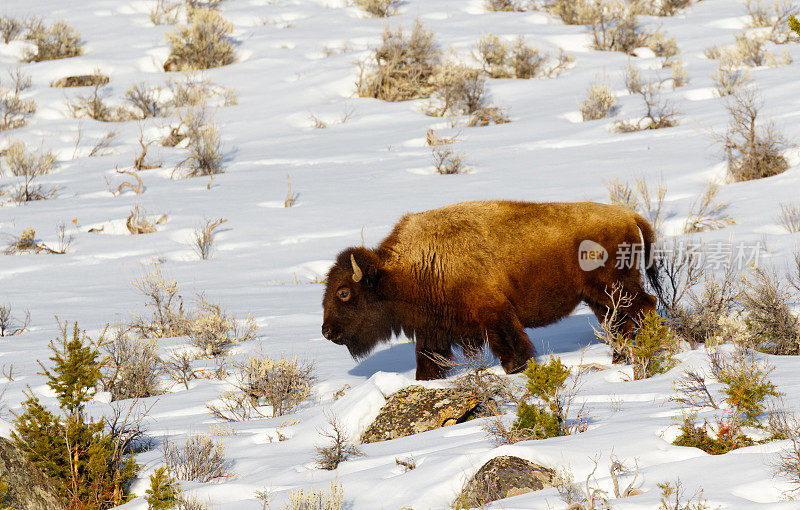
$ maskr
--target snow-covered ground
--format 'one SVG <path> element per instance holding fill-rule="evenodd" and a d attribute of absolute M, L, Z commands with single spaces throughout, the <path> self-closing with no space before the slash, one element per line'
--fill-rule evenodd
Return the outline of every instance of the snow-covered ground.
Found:
<path fill-rule="evenodd" d="M 710 135 L 726 128 L 725 102 L 714 94 L 710 76 L 719 63 L 704 56 L 706 46 L 731 44 L 749 20 L 741 0 L 705 0 L 670 18 L 642 17 L 643 24 L 676 38 L 691 81 L 684 87 L 664 92 L 681 113 L 678 127 L 618 135 L 611 128 L 614 121 L 640 115 L 641 101 L 624 90 L 623 70 L 629 61 L 647 76 L 667 76 L 659 58 L 590 50 L 587 27 L 566 25 L 543 12 L 488 13 L 480 0 L 405 0 L 398 15 L 387 20 L 370 18 L 344 0 L 227 0 L 221 12 L 235 27 L 237 62 L 205 73 L 214 83 L 236 90 L 239 103 L 213 111 L 223 139 L 225 172 L 215 178 L 172 179 L 172 170 L 183 157 L 183 150 L 152 145 L 149 157 L 163 168 L 141 171 L 145 192 L 112 197 L 104 178 L 120 182 L 114 168 L 129 168 L 138 152 L 138 123 L 106 123 L 70 117 L 66 99 L 87 89 L 50 88 L 52 80 L 97 69 L 111 77 L 109 89 L 117 101 L 134 82 L 163 85 L 170 76 L 159 67 L 169 53 L 164 34 L 173 27 L 150 23 L 154 0 L 0 0 L 0 14 L 64 19 L 80 31 L 87 47 L 83 57 L 29 64 L 17 64 L 26 42 L 0 43 L 2 70 L 21 67 L 34 84 L 26 94 L 39 106 L 26 128 L 0 133 L 0 149 L 16 138 L 55 151 L 61 166 L 39 182 L 60 188 L 55 199 L 0 207 L 0 231 L 7 236 L 33 226 L 42 241 L 54 243 L 56 224 L 63 222 L 74 239 L 67 255 L 0 255 L 0 301 L 32 316 L 30 332 L 0 340 L 0 365 L 13 366 L 14 380 L 1 379 L 9 409 L 17 409 L 28 386 L 50 406 L 56 403 L 35 361 L 49 358 L 48 343 L 58 332 L 56 319 L 75 321 L 92 334 L 143 309 L 144 301 L 130 283 L 156 262 L 181 285 L 185 298 L 199 292 L 241 318 L 251 313 L 259 325 L 258 339 L 234 346 L 230 355 L 240 359 L 256 351 L 274 357 L 295 355 L 315 363 L 318 379 L 311 398 L 292 415 L 230 424 L 237 433 L 221 437 L 233 476 L 208 484 L 184 482 L 183 488 L 218 509 L 259 509 L 255 490 L 274 489 L 272 508 L 279 508 L 291 489 L 343 484 L 347 509 L 447 508 L 474 471 L 495 455 L 513 454 L 550 467 L 568 466 L 581 481 L 600 455 L 599 484 L 609 490 L 608 455 L 639 462 L 642 495 L 613 502 L 616 509 L 656 508 L 660 493 L 656 483 L 680 478 L 691 491 L 702 486 L 710 504 L 734 509 L 797 508 L 797 503 L 784 501 L 785 481 L 773 477 L 769 458 L 785 443 L 748 447 L 719 457 L 669 444 L 680 408 L 667 400 L 685 364 L 703 361 L 699 350 L 678 355 L 682 363 L 668 373 L 643 381 L 627 382 L 617 367 L 588 375 L 580 395 L 591 418 L 589 430 L 577 435 L 499 447 L 486 436 L 481 419 L 396 440 L 361 446 L 364 454 L 329 472 L 314 467 L 314 455 L 327 414 L 334 413 L 355 438 L 374 417 L 388 394 L 414 382 L 413 345 L 399 338 L 359 362 L 320 335 L 322 279 L 335 255 L 347 246 L 378 243 L 402 214 L 469 199 L 505 198 L 538 201 L 607 201 L 606 181 L 641 177 L 667 185 L 665 234 L 676 234 L 709 180 L 725 181 L 723 152 Z M 411 28 L 418 17 L 439 41 L 466 59 L 481 34 L 516 37 L 551 53 L 562 47 L 575 57 L 574 66 L 555 79 L 488 80 L 491 101 L 508 110 L 513 123 L 481 128 L 451 127 L 448 120 L 423 115 L 424 100 L 396 103 L 360 98 L 354 93 L 359 59 L 378 43 L 386 24 Z M 798 199 L 800 152 L 790 148 L 785 152 L 792 168 L 773 179 L 724 184 L 718 197 L 737 224 L 701 235 L 704 241 L 763 243 L 760 263 L 784 267 L 799 237 L 785 232 L 776 221 L 780 203 Z M 198 380 L 145 402 L 153 407 L 144 422 L 151 437 L 181 439 L 219 424 L 205 407 L 231 386 L 216 380 Z M 763 118 L 774 120 L 789 139 L 800 139 L 799 62 L 783 67 L 753 69 L 752 78 L 764 98 Z M 583 308 L 554 326 L 528 331 L 541 357 L 552 352 L 575 364 L 586 346 L 585 360 L 610 364 L 610 352 L 594 338 L 589 310 Z M 462 140 L 457 144 L 472 170 L 465 175 L 437 175 L 424 139 L 429 127 Z M 577 105 L 596 76 L 604 74 L 618 96 L 619 111 L 609 119 L 581 123 Z M 776 368 L 770 376 L 793 408 L 800 395 L 796 358 L 763 356 Z M 198 260 L 189 243 L 193 230 L 205 218 L 225 218 L 212 259 Z M 492 508 L 565 508 L 554 488 L 496 502 Z M 124 221 L 133 205 L 169 219 L 150 235 L 125 235 Z M 143 468 L 132 490 L 142 497 L 150 473 L 162 462 L 157 448 L 137 457 Z M 164 135 L 170 119 L 152 119 L 141 124 L 146 139 Z M 109 156 L 87 157 L 95 140 L 114 130 Z M 299 197 L 292 208 L 283 208 L 287 173 Z M 394 462 L 412 454 L 419 467 L 405 473 Z M 160 340 L 162 354 L 185 344 L 181 338 Z M 12 423 L 8 413 L 0 419 L 0 434 L 8 436 Z M 780 47 L 800 62 L 800 47 L 795 43 Z M 102 393 L 91 406 L 98 413 L 109 407 Z M 314 129 L 313 114 L 330 124 L 326 129 Z M 271 443 L 277 427 L 291 439 Z M 332 394 L 347 384 L 351 388 L 335 402 Z M 139 497 L 124 508 L 146 508 Z M 13 184 L 13 177 L 3 176 L 0 185 Z"/>

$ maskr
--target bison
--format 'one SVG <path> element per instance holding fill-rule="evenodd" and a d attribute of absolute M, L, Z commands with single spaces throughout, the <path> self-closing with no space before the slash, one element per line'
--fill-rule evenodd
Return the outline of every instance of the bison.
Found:
<path fill-rule="evenodd" d="M 612 304 L 608 292 L 616 283 L 634 299 L 625 311 L 629 333 L 637 316 L 655 310 L 656 299 L 645 291 L 639 267 L 644 259 L 650 261 L 655 234 L 647 220 L 629 209 L 598 203 L 536 203 L 513 201 L 472 201 L 405 215 L 375 250 L 357 246 L 341 252 L 328 273 L 324 298 L 323 336 L 336 344 L 345 345 L 355 360 L 367 356 L 376 345 L 402 333 L 416 342 L 417 380 L 443 378 L 442 357 L 449 358 L 454 344 L 472 352 L 487 343 L 507 374 L 523 370 L 535 351 L 523 328 L 543 327 L 569 315 L 580 302 L 586 302 L 601 320 Z M 649 263 L 646 275 L 654 287 L 658 287 L 657 270 Z"/>

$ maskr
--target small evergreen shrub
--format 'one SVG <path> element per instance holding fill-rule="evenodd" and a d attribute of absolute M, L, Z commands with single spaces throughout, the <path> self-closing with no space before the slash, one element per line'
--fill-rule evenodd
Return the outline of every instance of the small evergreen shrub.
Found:
<path fill-rule="evenodd" d="M 181 491 L 177 481 L 169 475 L 166 468 L 162 466 L 157 469 L 150 477 L 150 487 L 146 490 L 145 499 L 148 505 L 148 510 L 166 510 L 174 508 L 179 504 Z"/>
<path fill-rule="evenodd" d="M 517 416 L 511 428 L 511 434 L 517 436 L 513 439 L 541 439 L 574 433 L 583 430 L 584 426 L 580 411 L 576 420 L 569 424 L 567 415 L 577 386 L 568 389 L 566 382 L 571 373 L 570 369 L 561 363 L 560 359 L 551 356 L 550 360 L 545 364 L 536 363 L 533 359 L 529 360 L 527 368 L 524 373 L 526 378 L 526 393 L 520 401 L 517 412 Z M 532 403 L 527 402 L 531 398 L 536 400 Z"/>
<path fill-rule="evenodd" d="M 130 435 L 116 434 L 105 419 L 94 420 L 85 416 L 84 409 L 96 392 L 104 362 L 100 349 L 104 342 L 104 333 L 96 340 L 92 340 L 74 324 L 71 332 L 66 321 L 62 326 L 59 338 L 50 342 L 52 369 L 42 367 L 48 385 L 58 398 L 61 415 L 48 411 L 32 393 L 22 404 L 23 412 L 16 416 L 12 440 L 25 451 L 29 459 L 51 478 L 70 507 L 91 510 L 102 510 L 120 505 L 128 500 L 127 485 L 136 475 L 138 468 L 128 442 Z"/>

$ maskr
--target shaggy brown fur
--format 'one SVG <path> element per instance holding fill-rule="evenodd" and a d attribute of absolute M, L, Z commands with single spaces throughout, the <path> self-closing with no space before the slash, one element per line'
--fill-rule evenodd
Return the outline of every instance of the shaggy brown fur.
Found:
<path fill-rule="evenodd" d="M 630 319 L 626 329 L 632 332 L 635 318 L 655 308 L 655 298 L 643 290 L 638 257 L 633 267 L 616 268 L 617 254 L 623 244 L 644 246 L 644 257 L 649 260 L 655 232 L 644 218 L 628 209 L 596 203 L 534 203 L 503 201 L 463 202 L 424 212 L 405 215 L 376 249 L 349 248 L 340 253 L 328 274 L 323 304 L 324 310 L 323 335 L 335 343 L 347 346 L 354 359 L 366 356 L 377 344 L 401 332 L 416 340 L 417 379 L 442 378 L 444 370 L 431 359 L 438 355 L 450 357 L 453 344 L 472 351 L 487 343 L 507 373 L 523 370 L 534 350 L 523 328 L 544 326 L 568 316 L 582 300 L 602 319 L 610 304 L 606 291 L 619 281 L 626 292 L 634 296 L 633 303 L 625 312 Z M 609 251 L 605 265 L 589 272 L 580 269 L 578 249 L 584 239 L 594 241 Z M 657 286 L 657 274 L 652 264 L 647 271 L 650 282 Z"/>

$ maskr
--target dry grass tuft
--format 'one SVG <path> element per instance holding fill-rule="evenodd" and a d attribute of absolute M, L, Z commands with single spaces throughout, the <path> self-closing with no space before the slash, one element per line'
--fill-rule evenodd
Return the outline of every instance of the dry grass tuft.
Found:
<path fill-rule="evenodd" d="M 167 215 L 162 215 L 161 217 L 154 221 L 146 216 L 146 212 L 140 210 L 138 205 L 135 205 L 131 210 L 129 216 L 126 221 L 126 226 L 128 231 L 132 235 L 146 234 L 156 232 L 158 225 L 167 221 Z"/>
<path fill-rule="evenodd" d="M 212 9 L 201 7 L 187 9 L 188 25 L 178 26 L 175 31 L 167 34 L 167 40 L 171 47 L 169 56 L 164 66 L 164 71 L 203 70 L 231 64 L 234 60 L 235 54 L 235 46 L 230 37 L 233 26 L 216 11 Z"/>
<path fill-rule="evenodd" d="M 58 240 L 58 246 L 54 248 L 41 242 L 36 239 L 36 231 L 32 228 L 27 228 L 19 236 L 11 235 L 11 241 L 4 251 L 6 254 L 39 253 L 62 254 L 66 253 L 72 241 L 72 237 L 66 234 L 66 229 L 64 224 L 60 224 L 57 228 Z"/>
<path fill-rule="evenodd" d="M 616 99 L 612 91 L 606 83 L 598 80 L 592 83 L 589 88 L 586 99 L 579 106 L 583 121 L 597 120 L 606 117 L 609 113 L 613 113 L 616 103 Z"/>
<path fill-rule="evenodd" d="M 195 251 L 200 257 L 203 260 L 209 259 L 213 251 L 214 244 L 215 230 L 228 220 L 220 218 L 215 220 L 205 219 L 203 224 L 195 229 L 193 236 L 193 247 Z"/>
<path fill-rule="evenodd" d="M 8 71 L 10 84 L 6 85 L 0 82 L 0 131 L 19 128 L 24 126 L 27 122 L 27 118 L 35 112 L 37 106 L 35 100 L 31 99 L 23 99 L 21 94 L 31 86 L 31 80 L 29 76 L 22 74 L 20 69 Z"/>
<path fill-rule="evenodd" d="M 331 480 L 330 487 L 330 491 L 312 489 L 308 490 L 300 489 L 295 490 L 290 493 L 288 502 L 282 508 L 282 510 L 341 510 L 343 502 L 344 493 L 341 485 L 337 482 Z"/>
<path fill-rule="evenodd" d="M 55 195 L 56 189 L 47 189 L 37 183 L 38 178 L 47 174 L 56 167 L 56 156 L 51 152 L 42 150 L 38 151 L 29 150 L 26 144 L 21 141 L 12 141 L 2 157 L 6 171 L 12 175 L 19 178 L 20 182 L 9 190 L 4 190 L 2 194 L 9 194 L 14 203 L 21 204 L 31 201 L 47 199 Z"/>
<path fill-rule="evenodd" d="M 441 52 L 434 40 L 433 32 L 424 30 L 421 22 L 417 19 L 414 29 L 409 33 L 405 33 L 401 26 L 394 32 L 387 25 L 381 46 L 374 50 L 372 64 L 361 63 L 361 74 L 357 83 L 358 94 L 362 97 L 371 97 L 388 101 L 402 101 L 412 99 L 429 97 L 436 89 L 433 80 L 441 65 Z"/>
<path fill-rule="evenodd" d="M 31 20 L 28 25 L 28 31 L 25 38 L 35 44 L 36 49 L 27 51 L 22 60 L 26 62 L 36 62 L 75 57 L 83 54 L 83 50 L 80 33 L 64 22 L 59 21 L 47 28 L 41 20 Z"/>
<path fill-rule="evenodd" d="M 780 151 L 787 143 L 771 122 L 762 127 L 757 127 L 759 114 L 764 102 L 754 90 L 742 90 L 733 94 L 727 106 L 730 119 L 727 133 L 715 135 L 718 142 L 722 144 L 727 158 L 729 175 L 735 181 L 746 181 L 773 176 L 783 172 L 789 167 L 788 163 Z"/>
<path fill-rule="evenodd" d="M 391 16 L 397 13 L 397 10 L 400 4 L 400 0 L 353 0 L 354 4 L 373 16 L 383 18 Z"/>
<path fill-rule="evenodd" d="M 215 479 L 229 476 L 228 469 L 228 463 L 225 459 L 223 446 L 221 442 L 212 439 L 206 435 L 190 435 L 182 447 L 177 445 L 171 439 L 166 439 L 162 445 L 162 454 L 164 463 L 171 476 L 181 480 L 207 483 Z"/>
<path fill-rule="evenodd" d="M 800 205 L 794 204 L 782 203 L 780 206 L 780 211 L 778 218 L 779 223 L 790 233 L 800 232 Z"/>

